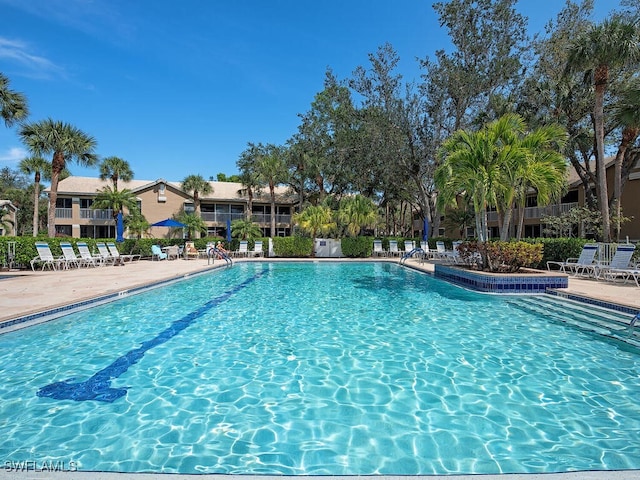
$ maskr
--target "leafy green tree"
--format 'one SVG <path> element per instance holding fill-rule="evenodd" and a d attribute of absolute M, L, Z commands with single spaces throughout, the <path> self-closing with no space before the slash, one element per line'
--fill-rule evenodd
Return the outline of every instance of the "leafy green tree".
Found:
<path fill-rule="evenodd" d="M 143 236 L 148 234 L 150 229 L 150 223 L 146 219 L 141 213 L 138 208 L 134 208 L 136 209 L 129 210 L 129 214 L 124 218 L 124 227 L 128 230 L 129 234 L 134 235 L 137 239 L 141 239 Z"/>
<path fill-rule="evenodd" d="M 26 119 L 29 113 L 26 97 L 22 93 L 9 89 L 9 79 L 0 72 L 0 114 L 7 128 L 12 127 L 15 123 Z"/>
<path fill-rule="evenodd" d="M 238 193 L 242 195 L 247 195 L 248 199 L 248 203 L 246 213 L 246 220 L 250 221 L 253 209 L 253 199 L 255 194 L 260 191 L 262 186 L 260 176 L 257 170 L 257 163 L 262 154 L 261 152 L 262 146 L 249 143 L 247 147 L 241 154 L 236 164 L 240 170 L 239 181 L 243 187 Z"/>
<path fill-rule="evenodd" d="M 377 208 L 371 200 L 361 195 L 357 195 L 352 197 L 345 197 L 340 203 L 340 208 L 338 211 L 338 218 L 340 222 L 344 224 L 348 235 L 353 237 L 358 236 L 363 227 L 372 227 L 376 225 L 377 221 Z"/>
<path fill-rule="evenodd" d="M 41 157 L 32 156 L 21 160 L 19 167 L 20 171 L 28 175 L 34 175 L 33 209 L 32 228 L 34 237 L 38 236 L 39 224 L 39 216 L 40 184 L 42 176 L 49 177 L 51 165 L 48 161 Z"/>
<path fill-rule="evenodd" d="M 111 156 L 103 159 L 100 164 L 99 168 L 100 172 L 99 179 L 104 180 L 111 179 L 114 190 L 118 190 L 118 181 L 121 180 L 125 182 L 130 182 L 133 178 L 134 174 L 128 162 L 127 161 L 116 156 Z"/>
<path fill-rule="evenodd" d="M 189 175 L 182 180 L 182 189 L 186 192 L 192 192 L 193 198 L 194 199 L 195 215 L 200 216 L 200 195 L 207 195 L 213 192 L 213 188 L 209 182 L 204 179 L 201 175 Z M 197 229 L 193 231 L 196 235 L 196 238 L 199 238 L 200 230 Z"/>
<path fill-rule="evenodd" d="M 605 127 L 604 106 L 607 89 L 610 83 L 610 77 L 617 74 L 630 64 L 636 65 L 640 55 L 640 50 L 638 46 L 638 28 L 635 19 L 624 19 L 619 16 L 613 16 L 596 25 L 592 26 L 588 31 L 578 37 L 571 47 L 566 68 L 568 74 L 577 71 L 588 73 L 595 91 L 593 110 L 593 119 L 595 132 L 597 187 L 598 202 L 603 222 L 603 241 L 608 243 L 611 239 L 611 228 L 604 149 Z"/>
<path fill-rule="evenodd" d="M 20 131 L 20 137 L 33 156 L 43 157 L 49 154 L 53 155 L 51 163 L 51 182 L 49 198 L 48 225 L 48 237 L 55 237 L 55 213 L 57 198 L 58 184 L 61 172 L 66 168 L 67 161 L 74 160 L 84 167 L 95 166 L 98 160 L 94 152 L 97 144 L 94 138 L 86 134 L 72 125 L 62 122 L 49 119 L 23 125 Z"/>
<path fill-rule="evenodd" d="M 258 225 L 250 220 L 244 219 L 236 219 L 231 224 L 231 233 L 232 237 L 244 240 L 251 240 L 262 237 L 262 231 Z"/>
<path fill-rule="evenodd" d="M 306 207 L 301 213 L 294 214 L 293 219 L 294 223 L 298 224 L 301 230 L 309 234 L 313 240 L 320 233 L 324 235 L 329 234 L 336 228 L 336 223 L 333 218 L 333 212 L 328 206 L 312 206 L 314 205 Z M 314 251 L 312 255 L 316 255 Z"/>
<path fill-rule="evenodd" d="M 276 228 L 276 204 L 275 187 L 287 181 L 288 174 L 280 147 L 270 144 L 261 148 L 262 151 L 255 166 L 255 172 L 257 173 L 260 183 L 268 185 L 270 197 L 271 215 L 271 236 L 275 236 Z"/>

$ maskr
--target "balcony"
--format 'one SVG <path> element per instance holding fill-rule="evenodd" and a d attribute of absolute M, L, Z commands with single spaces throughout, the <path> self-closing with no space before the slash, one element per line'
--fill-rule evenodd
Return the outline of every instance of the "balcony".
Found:
<path fill-rule="evenodd" d="M 226 224 L 227 220 L 232 221 L 239 219 L 244 219 L 244 213 L 228 213 L 206 212 L 201 212 L 201 217 L 205 222 L 210 222 L 221 224 Z"/>
<path fill-rule="evenodd" d="M 113 211 L 110 209 L 102 209 L 80 208 L 80 219 L 99 220 L 113 220 Z M 56 215 L 57 217 L 57 210 Z"/>
<path fill-rule="evenodd" d="M 72 209 L 70 208 L 56 208 L 55 211 L 55 216 L 56 218 L 60 218 L 71 219 L 72 217 Z"/>
<path fill-rule="evenodd" d="M 579 203 L 567 203 L 563 204 L 559 204 L 542 207 L 526 207 L 524 213 L 524 219 L 540 219 L 544 216 L 558 216 L 569 211 L 573 208 L 578 207 Z M 498 220 L 497 212 L 493 211 L 488 212 L 488 222 L 497 222 Z M 513 213 L 516 214 L 517 208 Z"/>

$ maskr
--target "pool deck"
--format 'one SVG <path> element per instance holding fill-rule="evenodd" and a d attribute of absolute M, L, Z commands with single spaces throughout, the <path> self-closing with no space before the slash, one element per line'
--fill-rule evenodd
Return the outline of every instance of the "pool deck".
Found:
<path fill-rule="evenodd" d="M 22 271 L 0 272 L 0 322 L 30 314 L 35 314 L 70 304 L 161 282 L 175 280 L 223 267 L 223 263 L 217 261 L 210 266 L 205 258 L 192 260 L 154 261 L 143 260 L 125 265 L 55 271 Z M 628 480 L 640 478 L 640 471 L 634 470 L 578 472 L 551 474 L 465 475 L 429 476 L 357 476 L 360 480 L 416 480 L 421 479 L 470 480 Z M 138 474 L 99 472 L 68 472 L 30 471 L 18 472 L 0 468 L 0 480 L 18 478 L 41 479 L 144 480 L 167 476 L 173 480 L 223 480 L 237 476 L 227 475 Z M 640 309 L 640 289 L 633 282 L 624 284 L 599 281 L 585 278 L 570 277 L 567 293 Z M 414 259 L 408 259 L 408 266 L 428 272 L 433 272 L 433 262 L 420 263 Z M 283 476 L 267 476 L 241 475 L 241 480 L 282 480 Z M 331 476 L 332 480 L 352 480 L 357 477 L 341 476 Z M 305 480 L 326 480 L 328 477 L 304 476 Z M 265 259 L 239 259 L 235 261 L 262 261 Z M 374 260 L 399 262 L 397 258 Z M 334 261 L 331 259 L 312 259 L 312 261 Z M 287 260 L 267 259 L 278 261 Z"/>

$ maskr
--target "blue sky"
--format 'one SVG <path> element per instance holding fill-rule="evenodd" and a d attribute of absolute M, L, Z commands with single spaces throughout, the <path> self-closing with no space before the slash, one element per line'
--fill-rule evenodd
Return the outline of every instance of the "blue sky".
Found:
<path fill-rule="evenodd" d="M 430 0 L 0 0 L 0 71 L 10 78 L 10 88 L 23 92 L 28 98 L 31 122 L 48 118 L 70 123 L 97 139 L 99 156 L 118 156 L 130 162 L 136 179 L 180 181 L 192 173 L 206 177 L 237 173 L 236 161 L 249 142 L 284 144 L 296 131 L 300 114 L 308 111 L 315 94 L 322 90 L 325 71 L 329 66 L 340 79 L 349 77 L 358 65 L 368 66 L 368 54 L 389 41 L 401 59 L 399 71 L 406 81 L 419 81 L 420 70 L 416 58 L 432 57 L 437 49 L 450 47 L 447 31 L 440 28 Z M 544 26 L 564 6 L 564 0 L 520 0 L 517 7 L 529 20 L 530 32 L 542 32 Z M 0 167 L 14 167 L 27 153 L 17 135 L 17 128 L 7 129 L 0 125 Z M 618 0 L 595 0 L 597 21 L 619 6 Z M 98 176 L 98 170 L 69 165 L 73 175 Z"/>

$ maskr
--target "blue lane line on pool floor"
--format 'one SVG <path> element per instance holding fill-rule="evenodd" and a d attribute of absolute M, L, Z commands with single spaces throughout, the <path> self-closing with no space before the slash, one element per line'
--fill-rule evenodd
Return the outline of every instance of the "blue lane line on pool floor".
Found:
<path fill-rule="evenodd" d="M 140 347 L 130 351 L 85 381 L 76 383 L 71 383 L 74 379 L 70 379 L 45 386 L 38 390 L 37 397 L 48 397 L 59 400 L 72 400 L 77 401 L 96 400 L 110 403 L 127 394 L 127 388 L 111 388 L 111 381 L 126 372 L 129 367 L 137 363 L 144 355 L 150 349 L 166 342 L 184 330 L 209 310 L 219 305 L 263 275 L 266 270 L 262 271 L 219 296 L 209 301 L 194 311 L 175 321 L 166 329 L 150 340 L 142 343 Z"/>

